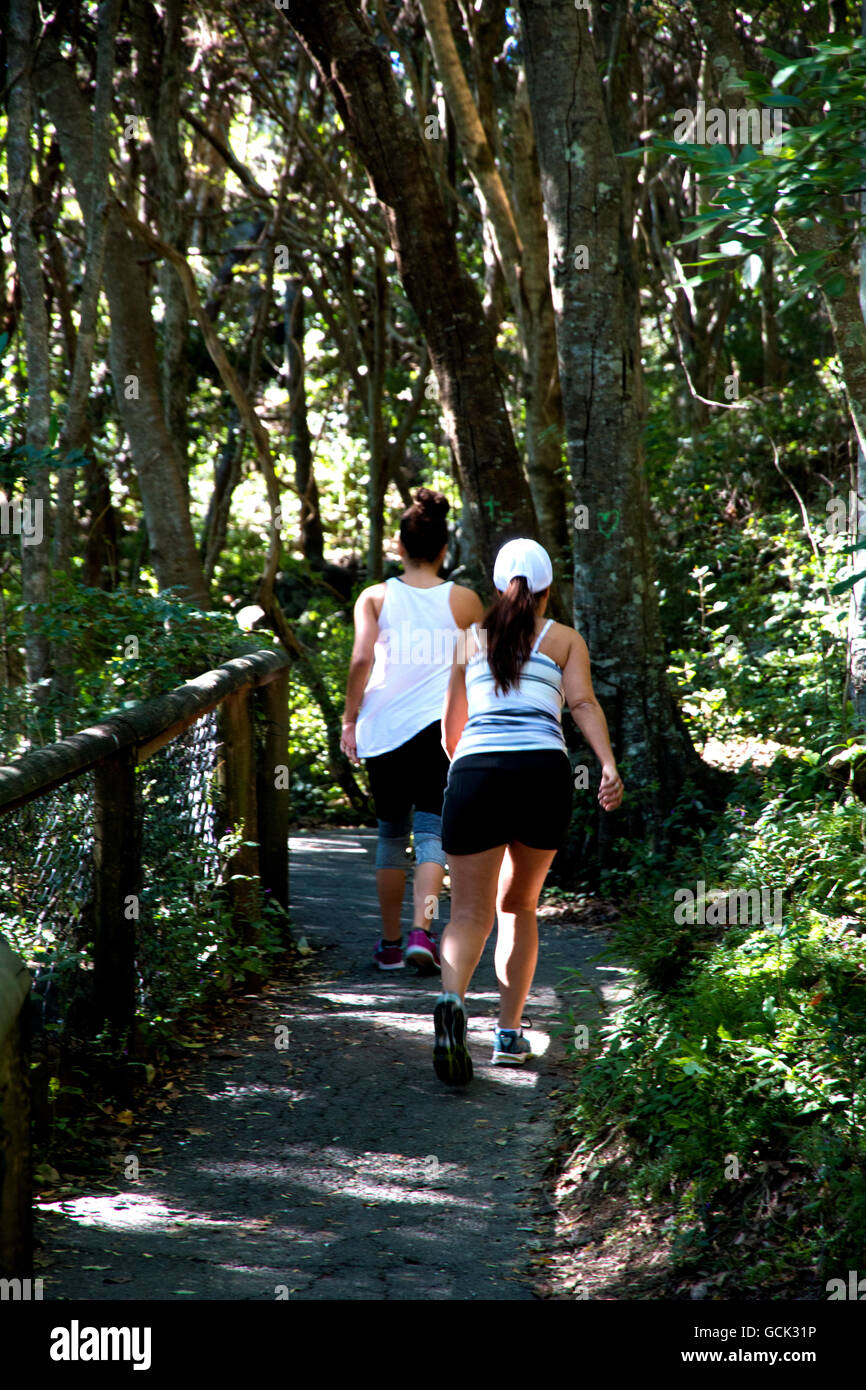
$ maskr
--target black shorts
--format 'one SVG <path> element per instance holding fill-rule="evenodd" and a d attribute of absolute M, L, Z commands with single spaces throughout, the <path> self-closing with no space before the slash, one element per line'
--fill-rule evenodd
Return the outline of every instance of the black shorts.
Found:
<path fill-rule="evenodd" d="M 552 850 L 560 848 L 567 834 L 571 812 L 573 777 L 567 753 L 556 750 L 506 751 L 474 754 L 459 758 L 450 768 L 443 810 L 442 843 L 446 854 L 472 854 L 517 841 L 531 848 Z"/>
<path fill-rule="evenodd" d="M 387 822 L 399 822 L 407 818 L 413 809 L 441 816 L 444 792 L 450 764 L 441 742 L 441 724 L 437 720 L 395 749 L 365 760 L 377 819 Z"/>

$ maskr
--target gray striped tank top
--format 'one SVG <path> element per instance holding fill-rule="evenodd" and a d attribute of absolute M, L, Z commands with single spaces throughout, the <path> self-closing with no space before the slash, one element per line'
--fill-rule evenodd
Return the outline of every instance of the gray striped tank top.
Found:
<path fill-rule="evenodd" d="M 480 649 L 467 662 L 465 677 L 468 707 L 468 717 L 452 761 L 467 755 L 495 751 L 530 751 L 548 749 L 567 751 L 561 723 L 563 701 L 562 670 L 555 661 L 539 652 L 538 647 L 552 624 L 550 619 L 540 632 L 522 669 L 518 684 L 505 693 L 498 691 L 475 624 L 472 630 Z"/>

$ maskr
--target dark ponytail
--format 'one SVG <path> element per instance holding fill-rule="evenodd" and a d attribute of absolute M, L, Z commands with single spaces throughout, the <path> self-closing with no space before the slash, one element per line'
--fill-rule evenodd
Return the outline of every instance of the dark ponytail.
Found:
<path fill-rule="evenodd" d="M 506 694 L 518 682 L 522 668 L 530 654 L 533 643 L 537 613 L 536 603 L 538 596 L 532 593 L 525 576 L 515 576 L 485 615 L 481 625 L 486 635 L 486 656 L 494 678 L 496 690 Z"/>
<path fill-rule="evenodd" d="M 431 562 L 436 559 L 448 542 L 448 532 L 446 518 L 450 505 L 447 498 L 442 493 L 434 493 L 423 487 L 416 492 L 414 503 L 403 514 L 400 525 L 400 537 L 409 557 L 414 560 Z"/>

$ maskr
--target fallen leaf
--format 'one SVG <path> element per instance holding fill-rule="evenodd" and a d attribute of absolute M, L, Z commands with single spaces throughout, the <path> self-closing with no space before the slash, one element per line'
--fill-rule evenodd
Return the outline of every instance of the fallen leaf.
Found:
<path fill-rule="evenodd" d="M 129 1110 L 124 1110 L 115 1117 L 118 1122 L 124 1125 L 132 1125 L 134 1118 L 133 1113 Z"/>

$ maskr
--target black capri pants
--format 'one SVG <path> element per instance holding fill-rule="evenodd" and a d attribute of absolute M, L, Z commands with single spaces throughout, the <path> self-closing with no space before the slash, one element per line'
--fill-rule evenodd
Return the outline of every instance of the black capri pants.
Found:
<path fill-rule="evenodd" d="M 417 810 L 441 816 L 444 791 L 449 771 L 449 761 L 441 743 L 441 725 L 438 720 L 398 747 L 383 754 L 365 759 L 365 763 L 377 818 L 386 822 L 398 822 L 407 817 L 413 807 Z"/>
<path fill-rule="evenodd" d="M 365 760 L 379 828 L 376 856 L 376 869 L 405 868 L 411 826 L 413 836 L 416 864 L 431 862 L 446 866 L 441 840 L 441 816 L 444 791 L 450 764 L 441 743 L 441 728 L 438 719 L 395 749 Z"/>

